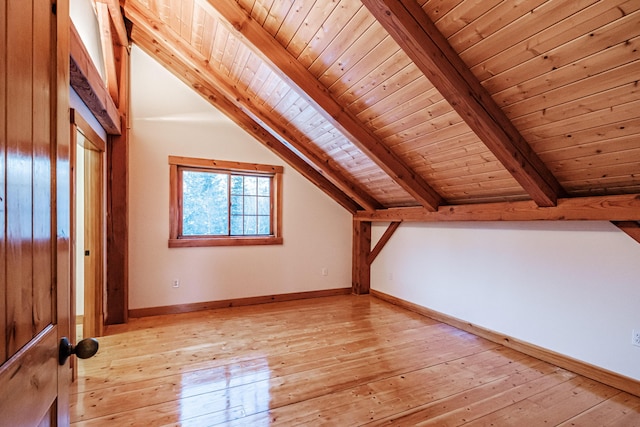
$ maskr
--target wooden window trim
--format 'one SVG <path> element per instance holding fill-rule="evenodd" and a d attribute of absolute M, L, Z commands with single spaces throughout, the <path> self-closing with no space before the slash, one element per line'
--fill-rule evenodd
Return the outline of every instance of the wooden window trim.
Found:
<path fill-rule="evenodd" d="M 283 245 L 282 228 L 282 177 L 284 170 L 282 166 L 267 165 L 174 156 L 169 156 L 168 161 L 170 168 L 170 195 L 169 218 L 170 225 L 168 246 L 171 248 L 188 247 L 227 246 L 272 245 Z M 182 200 L 182 192 L 179 168 L 199 169 L 205 171 L 222 171 L 247 174 L 272 176 L 272 201 L 274 205 L 272 211 L 272 235 L 268 236 L 181 236 Z"/>

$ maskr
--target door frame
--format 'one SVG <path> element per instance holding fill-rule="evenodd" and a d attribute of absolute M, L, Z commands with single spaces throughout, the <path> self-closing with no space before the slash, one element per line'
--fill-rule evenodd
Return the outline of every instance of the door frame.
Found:
<path fill-rule="evenodd" d="M 105 205 L 106 197 L 105 174 L 105 158 L 106 142 L 96 133 L 88 122 L 77 110 L 71 109 L 70 117 L 71 121 L 71 200 L 71 283 L 70 287 L 71 301 L 71 330 L 74 337 L 76 326 L 76 287 L 77 281 L 76 274 L 76 255 L 79 250 L 84 251 L 84 248 L 77 248 L 76 241 L 77 211 L 77 180 L 82 179 L 86 181 L 85 177 L 88 172 L 86 168 L 84 177 L 77 177 L 77 170 L 78 144 L 86 150 L 97 152 L 99 156 L 99 170 L 97 176 L 99 192 L 97 212 L 99 216 L 97 225 L 93 232 L 97 235 L 98 245 L 98 257 L 96 277 L 98 277 L 97 286 L 91 290 L 85 279 L 84 299 L 85 313 L 91 313 L 91 319 L 84 323 L 92 325 L 91 330 L 84 332 L 83 336 L 101 336 L 103 332 L 104 320 L 104 294 L 106 287 L 106 224 Z M 77 134 L 79 133 L 84 137 L 82 141 L 78 141 Z M 74 366 L 74 379 L 76 370 Z M 85 278 L 87 274 L 85 270 Z"/>

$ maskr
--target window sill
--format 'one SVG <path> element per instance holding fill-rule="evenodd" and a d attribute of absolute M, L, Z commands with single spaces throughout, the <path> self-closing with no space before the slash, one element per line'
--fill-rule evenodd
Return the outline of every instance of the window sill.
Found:
<path fill-rule="evenodd" d="M 283 237 L 268 237 L 226 237 L 204 238 L 187 238 L 169 239 L 168 244 L 168 248 L 193 247 L 233 246 L 244 246 L 267 245 L 283 245 Z"/>

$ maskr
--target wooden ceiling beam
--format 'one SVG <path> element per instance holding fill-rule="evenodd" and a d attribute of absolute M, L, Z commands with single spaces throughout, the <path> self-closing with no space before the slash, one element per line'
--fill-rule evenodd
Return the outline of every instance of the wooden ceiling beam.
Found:
<path fill-rule="evenodd" d="M 159 40 L 134 26 L 132 34 L 132 38 L 136 44 L 171 72 L 234 122 L 268 148 L 339 204 L 353 214 L 359 209 L 359 205 L 324 176 L 306 162 L 284 144 L 268 132 L 260 125 L 243 111 L 226 98 L 215 86 L 189 64 L 173 53 L 165 46 L 161 46 Z"/>
<path fill-rule="evenodd" d="M 119 111 L 108 92 L 100 75 L 89 55 L 73 23 L 70 23 L 70 83 L 73 88 L 90 110 L 107 133 L 117 135 L 121 135 L 121 123 Z"/>
<path fill-rule="evenodd" d="M 430 212 L 422 208 L 393 208 L 371 212 L 358 212 L 354 217 L 355 221 L 400 221 L 423 222 L 466 221 L 529 221 L 552 220 L 557 221 L 566 220 L 570 221 L 581 220 L 616 221 L 640 221 L 640 194 L 629 194 L 626 195 L 600 196 L 558 199 L 556 207 L 539 207 L 532 201 L 505 202 L 476 204 L 441 206 L 437 212 Z"/>
<path fill-rule="evenodd" d="M 107 7 L 115 30 L 116 37 L 115 41 L 121 46 L 128 47 L 129 44 L 126 27 L 120 6 L 118 0 L 96 0 L 96 3 L 101 3 L 106 4 Z"/>
<path fill-rule="evenodd" d="M 395 40 L 436 88 L 539 206 L 554 206 L 558 197 L 562 197 L 565 193 L 557 180 L 544 164 L 475 76 L 466 65 L 415 0 L 362 0 L 363 3 Z"/>
<path fill-rule="evenodd" d="M 187 65 L 198 71 L 232 103 L 277 139 L 290 145 L 302 155 L 304 160 L 311 164 L 343 192 L 366 210 L 374 210 L 382 208 L 382 204 L 370 195 L 349 177 L 330 159 L 325 159 L 309 149 L 310 142 L 301 140 L 296 136 L 283 124 L 279 122 L 273 114 L 254 104 L 251 99 L 241 92 L 214 68 L 210 67 L 205 57 L 199 52 L 194 49 L 168 27 L 150 15 L 146 14 L 132 3 L 127 6 L 127 16 L 134 24 L 139 32 L 144 32 L 150 38 L 155 38 L 162 47 L 181 59 Z"/>
<path fill-rule="evenodd" d="M 116 68 L 114 46 L 111 30 L 111 19 L 107 4 L 99 2 L 97 2 L 96 6 L 103 58 L 105 66 L 106 81 L 107 89 L 117 107 L 119 104 L 119 88 Z"/>
<path fill-rule="evenodd" d="M 388 175 L 427 209 L 433 211 L 443 202 L 443 198 L 418 174 L 408 166 L 375 135 L 376 134 L 336 100 L 324 85 L 305 68 L 234 0 L 196 0 L 199 4 L 209 6 L 207 10 L 212 10 L 232 27 L 238 35 L 243 37 L 255 52 L 301 96 L 314 107 L 326 119 L 346 136 Z"/>
<path fill-rule="evenodd" d="M 378 241 L 375 246 L 370 252 L 367 257 L 367 262 L 370 266 L 374 262 L 377 257 L 399 227 L 401 224 L 401 222 L 391 222 L 388 227 Z"/>
<path fill-rule="evenodd" d="M 624 232 L 630 237 L 639 243 L 640 243 L 640 222 L 636 221 L 612 221 L 612 223 L 618 227 L 618 228 Z"/>

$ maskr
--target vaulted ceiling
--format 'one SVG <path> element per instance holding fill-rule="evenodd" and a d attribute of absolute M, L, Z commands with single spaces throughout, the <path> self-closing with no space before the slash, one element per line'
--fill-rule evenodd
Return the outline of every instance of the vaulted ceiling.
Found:
<path fill-rule="evenodd" d="M 640 1 L 636 0 L 506 0 L 121 0 L 125 17 L 131 23 L 130 39 L 354 214 L 399 220 L 406 211 L 424 218 L 430 213 L 463 208 L 480 213 L 482 206 L 521 206 L 541 212 L 567 202 L 582 206 L 623 204 L 627 214 L 603 216 L 604 219 L 630 219 L 640 211 Z M 386 218 L 381 212 L 396 212 Z"/>

